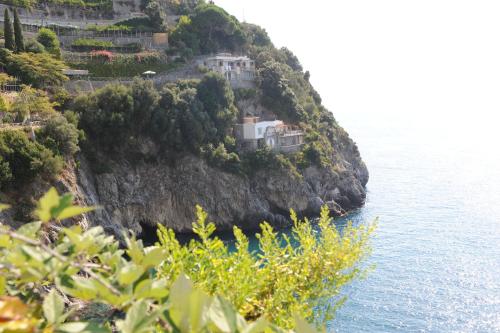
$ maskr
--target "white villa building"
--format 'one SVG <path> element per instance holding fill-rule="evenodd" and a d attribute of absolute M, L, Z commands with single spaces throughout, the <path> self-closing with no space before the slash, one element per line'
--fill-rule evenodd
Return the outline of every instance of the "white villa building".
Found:
<path fill-rule="evenodd" d="M 265 145 L 275 150 L 283 152 L 294 152 L 299 150 L 304 143 L 304 133 L 300 130 L 293 127 L 293 126 L 284 124 L 282 120 L 262 121 L 257 117 L 245 117 L 242 124 L 237 125 L 236 130 L 236 134 L 239 140 L 243 143 L 243 147 L 247 149 L 254 150 Z"/>
<path fill-rule="evenodd" d="M 230 83 L 233 88 L 251 88 L 255 87 L 255 62 L 246 56 L 234 56 L 229 53 L 221 53 L 216 55 L 203 58 L 198 61 L 198 65 L 207 68 L 212 71 L 222 74 Z"/>

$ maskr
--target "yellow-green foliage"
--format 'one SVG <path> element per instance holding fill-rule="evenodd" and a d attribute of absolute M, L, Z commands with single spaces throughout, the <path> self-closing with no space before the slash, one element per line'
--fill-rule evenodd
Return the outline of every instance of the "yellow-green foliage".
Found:
<path fill-rule="evenodd" d="M 25 86 L 15 99 L 12 105 L 11 111 L 17 114 L 20 119 L 24 119 L 31 116 L 37 116 L 40 118 L 46 118 L 51 116 L 55 114 L 54 105 L 49 99 L 47 95 L 44 91 L 29 87 L 30 86 Z"/>
<path fill-rule="evenodd" d="M 248 251 L 248 239 L 236 228 L 237 251 L 231 252 L 219 239 L 211 237 L 216 227 L 206 223 L 206 213 L 198 207 L 198 222 L 193 225 L 201 241 L 193 241 L 186 247 L 179 245 L 172 232 L 164 229 L 160 230 L 161 243 L 147 248 L 134 237 L 123 236 L 124 249 L 112 236 L 105 235 L 101 226 L 84 231 L 78 226 L 63 228 L 60 221 L 92 210 L 93 208 L 73 206 L 71 194 L 61 196 L 52 188 L 39 202 L 35 215 L 40 221 L 24 225 L 16 230 L 0 225 L 0 332 L 123 332 L 127 333 L 154 332 L 290 332 L 289 327 L 298 332 L 315 332 L 314 328 L 299 318 L 313 319 L 313 307 L 338 294 L 340 287 L 361 273 L 355 266 L 366 253 L 366 242 L 372 228 L 347 228 L 342 236 L 335 230 L 324 208 L 317 232 L 308 222 L 301 222 L 292 214 L 295 225 L 292 236 L 281 241 L 268 224 L 263 224 L 258 255 Z M 93 306 L 92 304 L 111 310 L 106 318 L 82 321 L 82 315 L 75 312 L 77 308 Z M 59 231 L 54 241 L 48 243 L 46 236 L 51 226 L 58 225 Z M 0 211 L 9 207 L 0 204 Z"/>
<path fill-rule="evenodd" d="M 201 208 L 197 207 L 198 220 L 192 228 L 201 240 L 193 240 L 186 246 L 180 245 L 175 238 L 174 232 L 159 225 L 159 237 L 163 248 L 167 250 L 167 256 L 159 273 L 171 281 L 182 272 L 191 277 L 195 284 L 210 294 L 219 294 L 225 297 L 236 306 L 239 312 L 247 319 L 265 318 L 281 326 L 291 328 L 294 323 L 294 313 L 321 324 L 326 320 L 331 319 L 337 306 L 343 302 L 343 298 L 339 296 L 340 288 L 364 272 L 359 263 L 369 252 L 368 241 L 374 226 L 354 227 L 350 224 L 340 233 L 332 222 L 327 207 L 322 208 L 320 219 L 316 227 L 308 221 L 300 221 L 292 210 L 291 216 L 294 225 L 290 234 L 280 238 L 268 223 L 261 224 L 262 231 L 257 236 L 259 243 L 259 251 L 254 253 L 249 250 L 249 241 L 240 229 L 235 226 L 236 251 L 231 251 L 225 243 L 213 235 L 215 228 L 214 223 L 207 223 L 207 215 Z"/>

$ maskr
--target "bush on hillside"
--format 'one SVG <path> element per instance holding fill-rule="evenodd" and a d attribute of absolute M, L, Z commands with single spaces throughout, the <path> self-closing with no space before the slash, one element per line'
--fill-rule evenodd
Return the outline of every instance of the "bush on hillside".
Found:
<path fill-rule="evenodd" d="M 265 29 L 261 28 L 260 26 L 248 23 L 242 23 L 242 28 L 243 28 L 248 46 L 267 47 L 272 46 L 272 42 Z"/>
<path fill-rule="evenodd" d="M 36 89 L 29 87 L 24 87 L 22 91 L 18 94 L 11 106 L 11 112 L 15 113 L 20 120 L 23 121 L 31 117 L 42 118 L 40 119 L 46 118 L 52 116 L 55 112 L 53 103 L 49 99 L 47 95 L 44 91 Z"/>
<path fill-rule="evenodd" d="M 78 141 L 79 143 L 80 134 L 76 126 L 68 121 L 63 115 L 57 114 L 46 121 L 44 125 L 36 134 L 37 140 L 46 147 L 50 149 L 55 155 L 64 156 L 72 156 L 79 151 Z"/>
<path fill-rule="evenodd" d="M 42 53 L 46 52 L 46 50 L 43 44 L 34 39 L 28 39 L 25 44 L 25 48 L 26 52 L 35 53 Z"/>
<path fill-rule="evenodd" d="M 144 9 L 144 13 L 148 16 L 151 27 L 157 32 L 161 32 L 166 30 L 166 15 L 160 3 L 156 0 L 143 0 L 147 3 Z"/>
<path fill-rule="evenodd" d="M 290 85 L 286 73 L 287 68 L 276 62 L 267 62 L 259 69 L 258 76 L 258 85 L 262 94 L 262 104 L 271 110 L 281 119 L 290 123 L 297 123 L 301 121 L 305 121 L 307 118 L 306 114 L 297 97 Z"/>
<path fill-rule="evenodd" d="M 192 50 L 193 55 L 213 53 L 223 50 L 232 51 L 237 51 L 242 49 L 245 43 L 245 36 L 242 27 L 236 18 L 230 15 L 223 9 L 211 4 L 203 4 L 196 7 L 193 13 L 189 17 L 185 16 L 181 17 L 178 24 L 173 31 L 170 37 L 171 44 L 179 50 L 186 49 Z"/>
<path fill-rule="evenodd" d="M 49 86 L 61 86 L 68 78 L 61 72 L 66 67 L 64 63 L 54 58 L 48 54 L 24 53 L 15 54 L 5 49 L 0 49 L 0 65 L 2 65 L 6 73 L 12 76 L 19 78 L 22 83 L 38 88 L 46 88 Z"/>
<path fill-rule="evenodd" d="M 61 158 L 53 154 L 52 151 L 45 147 L 41 144 L 30 140 L 25 132 L 17 130 L 5 130 L 0 132 L 0 156 L 2 160 L 1 167 L 4 179 L 0 184 L 0 188 L 4 189 L 7 185 L 21 185 L 32 181 L 38 177 L 52 177 L 58 174 L 63 167 L 63 163 Z M 6 174 L 11 176 L 5 179 Z"/>
<path fill-rule="evenodd" d="M 226 79 L 221 75 L 213 72 L 208 72 L 203 78 L 197 86 L 197 97 L 203 105 L 206 112 L 214 124 L 216 132 L 212 139 L 218 142 L 222 142 L 234 124 L 238 113 L 238 111 L 234 104 L 234 94 L 230 85 Z"/>
<path fill-rule="evenodd" d="M 209 144 L 201 148 L 202 156 L 207 160 L 209 164 L 218 168 L 222 170 L 234 173 L 238 173 L 241 172 L 241 162 L 239 157 L 237 153 L 233 152 L 228 152 L 224 144 L 225 143 L 220 143 L 216 148 L 213 144 Z"/>
<path fill-rule="evenodd" d="M 58 38 L 54 31 L 50 29 L 46 28 L 41 28 L 38 33 L 36 38 L 39 43 L 43 45 L 47 52 L 51 53 L 54 56 L 58 59 L 60 59 L 61 55 L 60 43 Z"/>
<path fill-rule="evenodd" d="M 121 147 L 129 141 L 131 122 L 131 116 L 133 112 L 134 102 L 129 88 L 122 85 L 110 84 L 92 94 L 79 96 L 75 101 L 73 108 L 79 114 L 81 126 L 97 145 L 103 148 L 112 149 L 115 145 Z"/>

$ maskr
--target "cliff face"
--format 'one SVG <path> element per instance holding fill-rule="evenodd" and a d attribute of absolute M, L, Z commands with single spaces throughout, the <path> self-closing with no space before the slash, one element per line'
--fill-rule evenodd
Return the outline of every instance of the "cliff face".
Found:
<path fill-rule="evenodd" d="M 338 157 L 342 159 L 341 170 L 336 171 L 314 167 L 304 170 L 302 177 L 293 176 L 284 171 L 270 169 L 260 171 L 250 178 L 221 171 L 208 165 L 204 160 L 194 156 L 187 156 L 176 162 L 175 166 L 157 162 L 153 163 L 143 162 L 133 165 L 125 160 L 109 162 L 109 172 L 102 174 L 93 174 L 86 161 L 82 158 L 78 172 L 78 189 L 79 195 L 87 205 L 99 205 L 103 208 L 89 216 L 91 223 L 101 225 L 108 231 L 119 234 L 123 228 L 130 229 L 140 234 L 145 226 L 153 226 L 160 223 L 179 232 L 190 232 L 195 212 L 195 205 L 201 205 L 209 214 L 210 220 L 216 223 L 218 230 L 230 230 L 234 224 L 246 229 L 255 229 L 264 220 L 278 227 L 287 225 L 288 212 L 291 207 L 301 215 L 317 215 L 322 205 L 327 204 L 335 215 L 361 206 L 364 202 L 365 196 L 364 186 L 368 179 L 367 170 L 351 140 L 349 144 Z"/>
<path fill-rule="evenodd" d="M 303 171 L 301 178 L 282 170 L 277 170 L 272 166 L 250 177 L 228 173 L 210 166 L 201 158 L 191 155 L 178 160 L 174 166 L 161 162 L 132 164 L 125 159 L 109 161 L 107 173 L 94 174 L 84 156 L 79 158 L 78 165 L 72 161 L 55 183 L 50 184 L 40 180 L 22 189 L 19 194 L 11 193 L 11 204 L 21 203 L 22 193 L 29 193 L 31 198 L 39 198 L 52 184 L 61 192 L 72 192 L 78 204 L 101 206 L 101 208 L 77 221 L 67 221 L 68 225 L 77 222 L 85 228 L 94 225 L 101 225 L 109 232 L 119 236 L 125 229 L 131 229 L 140 235 L 146 225 L 153 227 L 160 223 L 179 232 L 190 232 L 195 216 L 195 206 L 200 204 L 209 214 L 210 220 L 215 222 L 218 230 L 230 230 L 235 224 L 246 230 L 256 229 L 263 220 L 277 227 L 287 226 L 290 207 L 300 215 L 314 216 L 318 214 L 322 205 L 327 204 L 335 216 L 363 205 L 366 195 L 364 187 L 368 179 L 368 172 L 353 142 L 346 136 L 336 144 L 336 170 L 310 167 Z M 11 210 L 0 214 L 2 220 L 14 226 L 20 226 L 15 221 L 17 212 Z M 32 208 L 33 199 L 22 198 L 25 216 Z"/>

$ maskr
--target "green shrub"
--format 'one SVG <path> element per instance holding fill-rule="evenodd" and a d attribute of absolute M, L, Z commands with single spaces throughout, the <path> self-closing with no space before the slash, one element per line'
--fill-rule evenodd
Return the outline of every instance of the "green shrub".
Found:
<path fill-rule="evenodd" d="M 239 156 L 234 152 L 228 152 L 224 144 L 220 143 L 216 148 L 211 144 L 208 145 L 202 148 L 202 154 L 207 160 L 209 164 L 216 167 L 229 172 L 236 173 L 241 172 L 241 162 Z"/>
<path fill-rule="evenodd" d="M 60 59 L 61 55 L 60 43 L 58 38 L 54 31 L 50 29 L 46 28 L 41 28 L 38 33 L 37 36 L 37 41 L 44 46 L 47 51 L 53 55 L 58 59 Z"/>
<path fill-rule="evenodd" d="M 25 48 L 26 52 L 37 53 L 42 53 L 46 52 L 46 50 L 43 44 L 34 39 L 29 39 L 26 41 Z"/>
<path fill-rule="evenodd" d="M 0 225 L 0 312 L 4 309 L 0 329 L 24 326 L 24 331 L 67 332 L 122 332 L 126 333 L 149 332 L 270 332 L 287 333 L 291 327 L 297 332 L 315 332 L 314 328 L 300 318 L 305 318 L 316 324 L 322 324 L 332 316 L 335 309 L 330 303 L 343 301 L 339 294 L 342 287 L 365 272 L 358 264 L 369 252 L 369 237 L 373 230 L 373 226 L 346 227 L 340 235 L 328 215 L 328 210 L 324 207 L 317 229 L 307 221 L 299 221 L 292 211 L 293 228 L 290 234 L 281 238 L 264 222 L 261 227 L 258 252 L 250 251 L 248 240 L 239 228 L 235 227 L 236 251 L 230 251 L 229 246 L 213 235 L 216 226 L 207 222 L 207 214 L 197 206 L 197 222 L 192 225 L 200 240 L 193 239 L 187 246 L 180 245 L 172 231 L 161 227 L 158 233 L 161 242 L 148 248 L 134 237 L 123 236 L 123 249 L 113 237 L 104 234 L 102 227 L 94 227 L 84 232 L 78 225 L 70 228 L 61 227 L 53 242 L 42 241 L 51 221 L 58 223 L 79 214 L 89 212 L 92 208 L 73 206 L 71 195 L 60 196 L 52 188 L 39 202 L 35 214 L 40 221 L 27 224 L 16 230 Z M 98 309 L 102 319 L 92 314 L 92 308 Z"/>
<path fill-rule="evenodd" d="M 64 165 L 61 158 L 53 154 L 50 150 L 39 143 L 31 141 L 26 133 L 16 130 L 7 130 L 5 131 L 0 131 L 0 155 L 3 159 L 2 166 L 2 174 L 10 174 L 6 171 L 8 166 L 11 176 L 6 182 L 0 183 L 2 190 L 5 186 L 15 184 L 25 184 L 40 176 L 45 177 L 52 177 L 58 174 Z"/>
<path fill-rule="evenodd" d="M 270 61 L 265 63 L 259 70 L 258 75 L 259 78 L 258 83 L 260 90 L 262 93 L 262 103 L 276 114 L 279 118 L 291 123 L 295 123 L 307 120 L 307 116 L 287 78 L 287 68 L 277 62 Z"/>
<path fill-rule="evenodd" d="M 154 32 L 155 30 L 150 19 L 147 17 L 142 17 L 138 18 L 133 18 L 118 22 L 111 26 L 107 26 L 111 29 L 113 29 L 116 27 L 120 27 L 120 29 L 131 31 L 150 32 Z"/>
<path fill-rule="evenodd" d="M 191 49 L 194 55 L 213 53 L 223 50 L 236 51 L 241 49 L 245 43 L 245 36 L 241 26 L 237 19 L 233 16 L 229 15 L 225 10 L 212 4 L 203 4 L 198 6 L 190 16 L 182 16 L 177 25 L 171 34 L 170 41 L 173 47 L 179 50 L 186 49 Z"/>
<path fill-rule="evenodd" d="M 76 126 L 68 121 L 64 116 L 58 114 L 47 120 L 47 121 L 41 129 L 37 131 L 37 140 L 46 147 L 52 150 L 55 155 L 66 156 L 71 156 L 80 150 L 78 145 L 80 134 Z"/>
<path fill-rule="evenodd" d="M 75 101 L 73 108 L 79 114 L 81 126 L 99 147 L 106 149 L 113 149 L 113 147 L 121 147 L 128 142 L 131 134 L 131 116 L 134 111 L 134 101 L 129 88 L 122 85 L 115 84 L 106 86 L 90 95 L 81 95 Z"/>
<path fill-rule="evenodd" d="M 257 25 L 251 24 L 245 22 L 241 24 L 246 36 L 247 42 L 250 45 L 261 47 L 268 47 L 272 46 L 272 43 L 265 29 L 264 29 Z"/>
<path fill-rule="evenodd" d="M 1 112 L 4 116 L 9 110 L 9 105 L 5 98 L 1 95 L 0 96 L 0 114 Z"/>
<path fill-rule="evenodd" d="M 68 78 L 61 72 L 66 67 L 63 62 L 60 61 L 47 54 L 23 53 L 15 54 L 6 49 L 0 49 L 0 62 L 7 74 L 14 76 L 20 79 L 22 83 L 30 85 L 36 88 L 45 88 L 48 86 L 61 86 Z"/>
<path fill-rule="evenodd" d="M 72 46 L 81 46 L 102 48 L 113 47 L 114 45 L 112 42 L 108 41 L 104 41 L 92 39 L 84 38 L 80 38 L 78 39 L 77 39 L 72 42 Z"/>
<path fill-rule="evenodd" d="M 47 95 L 44 91 L 36 89 L 29 87 L 24 87 L 22 91 L 17 96 L 12 104 L 10 111 L 16 114 L 18 118 L 24 121 L 25 120 L 33 116 L 36 116 L 43 119 L 52 116 L 55 112 L 53 103 L 49 99 Z"/>
<path fill-rule="evenodd" d="M 148 16 L 151 26 L 156 32 L 165 31 L 167 27 L 166 26 L 166 14 L 164 10 L 158 1 L 154 0 L 144 0 L 145 4 L 144 13 Z"/>
<path fill-rule="evenodd" d="M 197 98 L 200 100 L 204 107 L 205 112 L 209 115 L 215 127 L 216 132 L 215 135 L 218 142 L 223 141 L 228 131 L 234 125 L 238 111 L 234 104 L 234 94 L 228 82 L 222 75 L 212 72 L 211 72 L 204 75 L 197 88 Z"/>

